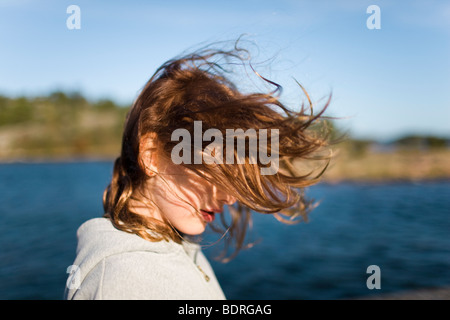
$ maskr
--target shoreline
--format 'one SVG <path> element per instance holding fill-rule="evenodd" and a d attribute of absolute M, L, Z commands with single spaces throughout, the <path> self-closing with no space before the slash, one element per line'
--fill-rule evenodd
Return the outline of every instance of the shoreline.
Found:
<path fill-rule="evenodd" d="M 43 157 L 28 157 L 20 158 L 4 159 L 0 159 L 0 165 L 11 164 L 40 164 L 75 163 L 101 162 L 114 162 L 117 157 L 101 156 L 96 157 L 88 156 L 86 157 L 82 156 L 77 157 L 49 157 L 51 158 Z"/>
<path fill-rule="evenodd" d="M 422 288 L 402 291 L 389 293 L 375 293 L 372 295 L 364 296 L 356 298 L 349 300 L 450 300 L 450 286 L 445 286 L 441 287 Z"/>
<path fill-rule="evenodd" d="M 413 175 L 400 177 L 396 176 L 386 176 L 384 175 L 368 177 L 363 175 L 346 177 L 334 174 L 330 177 L 325 176 L 315 185 L 326 185 L 349 184 L 368 184 L 372 185 L 389 183 L 390 184 L 415 183 L 419 184 L 437 182 L 450 182 L 450 175 L 444 175 L 439 177 L 433 176 L 428 176 L 418 177 Z M 117 157 L 105 156 L 81 156 L 77 157 L 28 157 L 9 159 L 0 159 L 0 166 L 7 165 L 30 165 L 63 164 L 90 163 L 111 163 L 112 166 L 116 158 Z"/>
<path fill-rule="evenodd" d="M 365 184 L 369 185 L 388 184 L 422 184 L 440 182 L 450 182 L 450 177 L 433 177 L 417 179 L 415 178 L 398 178 L 392 177 L 394 178 L 367 179 L 357 178 L 352 179 L 344 178 L 337 180 L 334 179 L 330 181 L 325 179 L 319 182 L 318 185 L 327 185 L 329 186 L 341 184 L 357 184 L 361 185 Z"/>

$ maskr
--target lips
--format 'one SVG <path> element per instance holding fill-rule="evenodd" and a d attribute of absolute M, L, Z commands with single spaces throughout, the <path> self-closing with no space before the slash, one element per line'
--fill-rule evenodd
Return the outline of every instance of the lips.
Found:
<path fill-rule="evenodd" d="M 216 210 L 207 210 L 201 209 L 200 211 L 204 219 L 207 223 L 212 222 L 215 218 L 215 212 L 219 213 L 222 211 Z"/>

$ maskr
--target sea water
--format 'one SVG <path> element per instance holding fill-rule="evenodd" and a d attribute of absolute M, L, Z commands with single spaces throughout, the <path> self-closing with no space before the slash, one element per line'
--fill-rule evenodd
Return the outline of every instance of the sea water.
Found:
<path fill-rule="evenodd" d="M 321 202 L 309 216 L 309 222 L 290 225 L 281 223 L 269 215 L 253 213 L 253 226 L 248 235 L 248 243 L 254 243 L 253 248 L 243 250 L 227 264 L 213 259 L 220 253 L 219 246 L 204 246 L 204 253 L 209 259 L 228 299 L 346 299 L 432 287 L 450 286 L 450 181 L 435 181 L 419 183 L 404 182 L 390 183 L 358 183 L 320 184 L 306 190 L 306 196 Z M 66 285 L 67 267 L 71 265 L 75 256 L 77 227 L 88 219 L 101 216 L 103 212 L 101 200 L 103 191 L 111 178 L 112 162 L 73 162 L 69 163 L 2 164 L 0 171 L 0 299 L 61 299 Z M 368 266 L 379 266 L 380 289 L 368 289 Z"/>

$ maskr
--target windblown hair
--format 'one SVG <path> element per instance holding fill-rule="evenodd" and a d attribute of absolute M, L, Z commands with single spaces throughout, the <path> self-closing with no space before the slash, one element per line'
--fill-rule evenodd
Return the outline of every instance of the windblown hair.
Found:
<path fill-rule="evenodd" d="M 160 221 L 137 214 L 130 208 L 130 201 L 135 193 L 149 178 L 139 159 L 141 138 L 150 133 L 156 134 L 160 153 L 169 159 L 173 148 L 179 142 L 170 140 L 174 129 L 185 128 L 193 135 L 195 121 L 202 121 L 202 131 L 212 128 L 219 129 L 225 137 L 226 129 L 258 129 L 279 130 L 279 170 L 273 175 L 262 175 L 260 169 L 267 165 L 250 162 L 247 154 L 245 164 L 221 164 L 180 164 L 221 188 L 237 199 L 237 203 L 229 208 L 232 222 L 226 222 L 224 215 L 220 215 L 226 232 L 229 246 L 233 243 L 237 253 L 242 247 L 252 211 L 275 215 L 280 220 L 287 222 L 306 219 L 309 212 L 314 206 L 314 202 L 305 198 L 304 188 L 317 183 L 328 164 L 327 157 L 320 153 L 328 144 L 328 137 L 320 123 L 330 98 L 317 114 L 313 113 L 311 101 L 306 91 L 299 85 L 309 102 L 309 109 L 301 103 L 301 110 L 294 111 L 285 106 L 280 100 L 281 86 L 261 76 L 253 70 L 260 80 L 275 88 L 269 93 L 243 93 L 229 80 L 227 67 L 247 66 L 246 50 L 235 48 L 229 51 L 207 49 L 168 61 L 159 68 L 146 84 L 132 106 L 126 118 L 120 156 L 115 160 L 112 179 L 103 196 L 104 213 L 118 229 L 137 234 L 150 241 L 172 240 L 180 243 L 182 236 L 166 221 Z M 298 170 L 303 161 L 325 160 L 318 171 L 302 172 Z"/>

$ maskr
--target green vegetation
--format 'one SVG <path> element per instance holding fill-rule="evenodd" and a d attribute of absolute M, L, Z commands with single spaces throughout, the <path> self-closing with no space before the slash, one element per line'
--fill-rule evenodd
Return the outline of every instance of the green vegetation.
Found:
<path fill-rule="evenodd" d="M 66 93 L 58 91 L 46 96 L 29 98 L 25 97 L 11 98 L 0 96 L 0 160 L 5 161 L 19 159 L 25 160 L 44 159 L 52 159 L 91 158 L 110 158 L 119 154 L 123 124 L 128 108 L 116 105 L 113 101 L 105 99 L 93 102 L 87 100 L 79 93 Z"/>
<path fill-rule="evenodd" d="M 408 135 L 394 141 L 393 143 L 397 146 L 401 147 L 418 148 L 434 149 L 441 148 L 450 147 L 450 140 L 445 138 L 438 137 L 432 136 L 428 136 Z"/>
<path fill-rule="evenodd" d="M 79 93 L 66 93 L 58 91 L 45 96 L 8 98 L 0 95 L 0 161 L 70 160 L 83 158 L 88 159 L 113 159 L 119 155 L 123 125 L 130 106 L 120 106 L 108 99 L 89 101 Z M 330 119 L 312 129 L 329 132 L 331 139 L 342 141 L 331 147 L 335 154 L 323 179 L 330 181 L 355 180 L 367 180 L 374 181 L 400 179 L 414 180 L 450 178 L 450 139 L 427 136 L 409 135 L 387 143 L 381 143 L 371 140 L 359 140 L 344 136 Z"/>
<path fill-rule="evenodd" d="M 413 149 L 393 149 L 387 152 L 381 152 L 371 148 L 367 148 L 367 150 L 354 156 L 352 152 L 348 150 L 346 146 L 342 146 L 337 152 L 324 176 L 325 181 L 336 182 L 345 180 L 350 181 L 384 181 L 403 180 L 418 181 L 436 179 L 450 179 L 450 149 L 446 148 L 435 148 L 427 150 Z"/>

